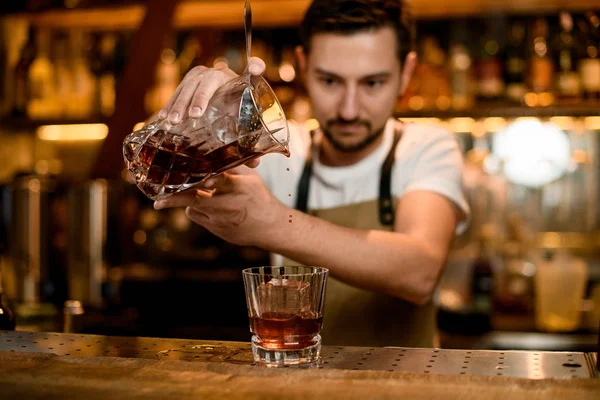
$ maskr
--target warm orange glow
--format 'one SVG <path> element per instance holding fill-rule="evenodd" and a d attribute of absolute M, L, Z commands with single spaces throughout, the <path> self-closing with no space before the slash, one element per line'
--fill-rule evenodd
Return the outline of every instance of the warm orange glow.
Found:
<path fill-rule="evenodd" d="M 584 121 L 584 125 L 586 130 L 600 130 L 600 117 L 596 116 L 592 117 L 586 117 Z"/>
<path fill-rule="evenodd" d="M 286 82 L 291 82 L 295 79 L 296 73 L 294 68 L 291 64 L 287 63 L 285 63 L 280 66 L 279 71 L 279 75 L 282 80 Z"/>
<path fill-rule="evenodd" d="M 423 97 L 419 96 L 413 96 L 409 99 L 408 104 L 409 108 L 416 111 L 419 110 L 423 109 L 425 103 Z"/>
<path fill-rule="evenodd" d="M 319 124 L 317 120 L 315 119 L 308 119 L 305 123 L 306 128 L 310 131 L 314 130 L 319 128 Z"/>
<path fill-rule="evenodd" d="M 446 110 L 450 108 L 452 104 L 451 100 L 449 97 L 445 96 L 439 96 L 436 100 L 436 105 L 438 109 L 442 110 Z"/>
<path fill-rule="evenodd" d="M 213 67 L 216 69 L 223 69 L 228 68 L 229 65 L 228 62 L 227 58 L 223 57 L 218 57 L 214 60 Z"/>
<path fill-rule="evenodd" d="M 551 105 L 554 101 L 554 97 L 551 93 L 545 92 L 538 94 L 538 99 L 539 105 L 545 107 Z"/>
<path fill-rule="evenodd" d="M 397 118 L 401 121 L 405 123 L 406 123 L 426 124 L 431 125 L 439 125 L 443 123 L 437 118 L 420 118 L 416 117 L 418 118 Z"/>
<path fill-rule="evenodd" d="M 499 131 L 505 128 L 507 124 L 507 122 L 504 118 L 500 117 L 489 117 L 484 120 L 483 123 L 485 130 L 485 131 L 490 133 Z"/>
<path fill-rule="evenodd" d="M 472 132 L 474 127 L 475 121 L 473 118 L 465 117 L 460 118 L 455 118 L 451 119 L 449 123 L 450 125 L 450 129 L 454 132 Z"/>
<path fill-rule="evenodd" d="M 534 107 L 538 105 L 538 96 L 536 93 L 530 92 L 525 94 L 524 99 L 525 104 L 530 107 Z"/>
<path fill-rule="evenodd" d="M 550 117 L 549 121 L 557 126 L 564 131 L 568 131 L 573 130 L 574 125 L 574 121 L 573 117 L 561 116 Z"/>
<path fill-rule="evenodd" d="M 588 160 L 588 154 L 585 150 L 579 149 L 572 151 L 572 157 L 574 161 L 578 164 L 585 164 Z"/>
<path fill-rule="evenodd" d="M 44 125 L 36 129 L 37 136 L 40 140 L 55 141 L 92 141 L 105 139 L 108 134 L 108 127 L 104 124 L 68 124 L 66 125 Z"/>
<path fill-rule="evenodd" d="M 145 126 L 145 123 L 143 122 L 139 122 L 135 124 L 133 128 L 132 132 L 134 132 L 141 129 L 141 128 Z"/>

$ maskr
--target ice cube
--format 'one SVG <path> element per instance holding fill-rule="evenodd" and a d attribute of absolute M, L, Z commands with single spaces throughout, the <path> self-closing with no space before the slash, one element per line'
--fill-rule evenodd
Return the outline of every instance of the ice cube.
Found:
<path fill-rule="evenodd" d="M 266 283 L 261 283 L 258 289 L 258 299 L 259 307 L 262 313 L 272 313 L 298 315 L 307 314 L 310 310 L 310 282 L 282 279 L 273 279 Z"/>
<path fill-rule="evenodd" d="M 219 118 L 212 123 L 211 128 L 212 132 L 218 139 L 222 144 L 228 144 L 236 140 L 237 140 L 237 122 L 235 118 L 229 115 L 226 115 Z"/>

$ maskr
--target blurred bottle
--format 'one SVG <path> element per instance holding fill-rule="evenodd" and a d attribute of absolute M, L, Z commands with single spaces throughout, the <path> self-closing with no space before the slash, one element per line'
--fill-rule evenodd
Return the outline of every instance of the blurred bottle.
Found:
<path fill-rule="evenodd" d="M 541 17 L 535 19 L 531 26 L 531 30 L 529 68 L 529 87 L 532 92 L 537 93 L 549 93 L 552 91 L 554 70 L 554 66 L 550 54 L 550 50 L 547 42 L 548 38 L 548 25 L 547 20 Z"/>
<path fill-rule="evenodd" d="M 526 31 L 524 23 L 515 20 L 510 26 L 506 50 L 505 67 L 504 65 L 506 87 L 505 96 L 508 100 L 521 103 L 527 91 L 525 81 L 527 64 L 526 59 L 525 33 Z"/>
<path fill-rule="evenodd" d="M 93 35 L 90 62 L 90 68 L 95 77 L 95 82 L 93 112 L 94 115 L 108 117 L 113 114 L 115 101 L 115 81 L 113 57 L 115 51 L 116 39 L 115 35 L 111 33 Z"/>
<path fill-rule="evenodd" d="M 573 256 L 565 249 L 546 248 L 536 262 L 535 284 L 536 324 L 540 330 L 553 332 L 574 331 L 579 327 L 581 319 L 581 304 L 584 297 L 587 280 L 587 265 L 583 259 Z"/>
<path fill-rule="evenodd" d="M 596 14 L 592 13 L 586 13 L 586 20 L 578 20 L 578 26 L 581 33 L 583 45 L 581 59 L 579 63 L 579 73 L 584 94 L 585 99 L 596 99 L 600 98 L 600 31 L 600 20 Z"/>
<path fill-rule="evenodd" d="M 158 65 L 156 67 L 155 82 L 153 87 L 146 93 L 145 104 L 146 111 L 150 114 L 157 113 L 168 101 L 177 88 L 180 82 L 180 71 L 176 51 L 175 41 L 173 37 L 168 37 L 165 42 L 165 45 L 161 53 Z"/>
<path fill-rule="evenodd" d="M 55 98 L 55 69 L 53 64 L 50 59 L 50 45 L 51 37 L 50 32 L 46 29 L 39 29 L 36 39 L 37 45 L 37 53 L 30 67 L 28 75 L 30 94 L 30 98 L 28 104 L 28 116 L 33 119 L 40 119 L 56 117 L 57 112 Z"/>
<path fill-rule="evenodd" d="M 197 61 L 202 51 L 202 47 L 198 38 L 194 35 L 190 35 L 184 39 L 183 49 L 179 55 L 178 60 L 180 71 L 180 80 L 193 68 L 197 65 L 199 65 Z"/>
<path fill-rule="evenodd" d="M 0 117 L 5 116 L 10 110 L 10 89 L 9 91 L 10 80 L 8 68 L 8 55 L 5 31 L 5 27 L 0 23 Z"/>
<path fill-rule="evenodd" d="M 502 24 L 501 19 L 488 19 L 486 25 L 486 32 L 481 40 L 479 49 L 478 66 L 478 97 L 485 100 L 497 100 L 504 94 L 504 84 L 501 57 L 501 46 L 499 33 L 502 28 Z"/>
<path fill-rule="evenodd" d="M 58 32 L 53 39 L 52 48 L 52 58 L 55 69 L 55 77 L 56 81 L 55 85 L 56 94 L 57 118 L 63 118 L 67 116 L 69 107 L 72 100 L 73 86 L 72 71 L 68 56 L 68 44 L 66 34 L 62 32 Z"/>
<path fill-rule="evenodd" d="M 74 30 L 69 33 L 69 43 L 70 59 L 73 83 L 72 101 L 69 102 L 68 114 L 69 118 L 82 119 L 91 117 L 94 101 L 94 91 L 95 85 L 94 78 L 91 72 L 87 55 L 88 51 L 88 45 L 87 38 L 83 31 L 78 30 Z"/>
<path fill-rule="evenodd" d="M 494 290 L 494 271 L 498 268 L 494 265 L 495 261 L 495 256 L 493 246 L 494 234 L 492 225 L 484 225 L 482 227 L 479 239 L 479 254 L 473 265 L 471 293 L 472 295 L 471 308 L 473 316 L 476 316 L 482 333 L 491 329 L 492 303 L 492 298 Z"/>
<path fill-rule="evenodd" d="M 571 14 L 567 12 L 561 12 L 559 16 L 560 32 L 555 39 L 555 44 L 557 60 L 558 72 L 556 79 L 557 96 L 564 99 L 576 99 L 580 97 L 582 92 L 580 77 L 576 70 L 577 56 L 577 44 L 573 32 L 573 20 Z"/>
<path fill-rule="evenodd" d="M 425 36 L 420 43 L 420 61 L 416 68 L 415 75 L 407 92 L 412 95 L 408 100 L 408 107 L 413 110 L 430 109 L 448 109 L 451 105 L 451 93 L 450 82 L 446 67 L 446 55 L 440 46 L 438 38 L 434 36 Z"/>
<path fill-rule="evenodd" d="M 468 32 L 467 34 L 466 24 L 461 22 L 453 25 L 451 31 L 451 41 L 449 55 L 449 64 L 452 100 L 452 108 L 460 110 L 467 109 L 473 107 L 473 85 L 472 66 L 473 64 L 471 55 L 466 45 Z"/>
<path fill-rule="evenodd" d="M 15 330 L 15 322 L 14 315 L 11 309 L 9 308 L 7 300 L 3 296 L 3 289 L 2 268 L 3 256 L 5 251 L 7 238 L 6 233 L 5 225 L 0 216 L 0 330 Z"/>
<path fill-rule="evenodd" d="M 3 296 L 2 283 L 1 264 L 0 267 L 0 330 L 15 330 L 15 322 L 14 315 L 11 309 L 10 309 L 6 300 Z"/>
<path fill-rule="evenodd" d="M 514 238 L 509 238 L 503 247 L 503 267 L 501 272 L 499 273 L 495 290 L 495 311 L 512 315 L 532 316 L 534 301 L 534 295 L 533 280 L 535 273 L 535 266 L 527 257 L 527 248 L 524 243 L 519 241 Z"/>
<path fill-rule="evenodd" d="M 31 66 L 35 58 L 36 52 L 36 48 L 35 39 L 37 31 L 32 25 L 29 29 L 28 39 L 21 51 L 20 57 L 16 65 L 14 73 L 14 89 L 13 116 L 19 117 L 26 116 L 28 104 L 30 99 L 29 72 Z"/>

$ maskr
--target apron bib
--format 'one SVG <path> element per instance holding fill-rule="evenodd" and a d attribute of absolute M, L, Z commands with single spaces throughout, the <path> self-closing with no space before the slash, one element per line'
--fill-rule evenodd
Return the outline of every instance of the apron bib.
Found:
<path fill-rule="evenodd" d="M 357 288 L 346 284 L 330 276 L 327 283 L 323 328 L 321 333 L 323 344 L 346 346 L 372 346 L 435 347 L 436 310 L 432 301 L 421 307 L 398 298 Z M 312 170 L 312 152 L 310 150 L 299 185 L 296 209 L 338 225 L 356 229 L 393 231 L 394 207 L 398 200 L 391 197 L 391 173 L 396 148 L 402 133 L 397 131 L 391 148 L 381 169 L 379 199 L 345 206 L 320 210 L 307 210 L 308 195 Z M 284 265 L 300 265 L 296 261 L 284 258 Z"/>

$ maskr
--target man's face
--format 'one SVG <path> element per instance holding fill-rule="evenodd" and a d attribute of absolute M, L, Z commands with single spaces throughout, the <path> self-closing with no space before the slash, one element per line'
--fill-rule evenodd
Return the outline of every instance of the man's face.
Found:
<path fill-rule="evenodd" d="M 387 120 L 393 112 L 400 89 L 401 79 L 401 66 L 397 57 L 396 36 L 392 27 L 385 27 L 375 30 L 361 31 L 353 34 L 319 33 L 312 37 L 310 53 L 306 55 L 305 74 L 305 84 L 313 106 L 313 113 L 329 141 L 339 150 L 349 152 L 361 150 L 380 136 Z"/>

